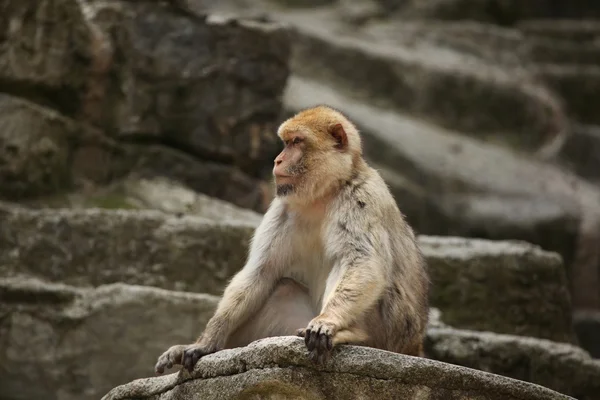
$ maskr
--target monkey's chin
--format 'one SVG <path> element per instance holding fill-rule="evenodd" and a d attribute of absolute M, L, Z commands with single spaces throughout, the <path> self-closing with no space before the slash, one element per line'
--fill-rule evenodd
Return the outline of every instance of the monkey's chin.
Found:
<path fill-rule="evenodd" d="M 285 183 L 281 184 L 277 184 L 276 188 L 276 192 L 277 196 L 282 197 L 288 196 L 294 193 L 294 185 L 289 183 Z"/>

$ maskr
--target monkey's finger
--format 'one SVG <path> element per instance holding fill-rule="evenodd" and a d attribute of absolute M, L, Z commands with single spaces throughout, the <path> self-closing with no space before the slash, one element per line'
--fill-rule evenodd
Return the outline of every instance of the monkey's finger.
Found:
<path fill-rule="evenodd" d="M 183 356 L 183 366 L 190 372 L 192 372 L 192 368 L 193 368 L 192 364 L 192 360 L 191 355 L 190 353 L 186 351 Z"/>
<path fill-rule="evenodd" d="M 328 335 L 324 334 L 321 334 L 318 339 L 317 346 L 318 350 L 322 352 L 326 350 L 327 348 Z"/>
<path fill-rule="evenodd" d="M 310 329 L 306 329 L 305 334 L 305 344 L 307 347 L 308 349 L 310 339 L 311 331 Z"/>
<path fill-rule="evenodd" d="M 332 335 L 328 335 L 327 338 L 327 346 L 326 346 L 329 351 L 331 351 L 333 348 L 333 337 Z"/>
<path fill-rule="evenodd" d="M 308 345 L 308 350 L 312 351 L 313 350 L 314 350 L 317 345 L 318 341 L 318 332 L 316 331 L 311 331 L 310 337 Z"/>
<path fill-rule="evenodd" d="M 300 337 L 305 337 L 306 330 L 304 329 L 306 328 L 301 328 L 296 331 L 296 335 Z"/>

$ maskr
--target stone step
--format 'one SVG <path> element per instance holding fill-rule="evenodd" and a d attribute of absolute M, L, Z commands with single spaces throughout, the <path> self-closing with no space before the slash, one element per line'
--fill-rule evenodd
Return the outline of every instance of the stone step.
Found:
<path fill-rule="evenodd" d="M 568 166 L 579 175 L 595 182 L 600 182 L 600 126 L 595 125 L 573 124 L 572 133 L 566 140 L 555 157 Z"/>
<path fill-rule="evenodd" d="M 432 399 L 439 398 L 470 399 L 474 397 L 483 400 L 535 400 L 572 399 L 566 396 L 539 386 L 492 374 L 425 359 L 414 358 L 377 350 L 351 346 L 345 346 L 334 354 L 335 360 L 318 369 L 307 360 L 304 344 L 301 338 L 284 337 L 264 339 L 255 342 L 244 348 L 223 351 L 221 354 L 208 356 L 201 360 L 190 377 L 174 374 L 161 378 L 151 378 L 138 380 L 113 389 L 102 400 L 131 400 L 146 399 L 185 400 L 190 392 L 201 399 L 232 398 L 290 398 L 302 400 L 317 400 L 345 398 L 414 399 Z"/>
<path fill-rule="evenodd" d="M 375 161 L 395 195 L 398 203 L 419 232 L 425 234 L 462 236 L 495 239 L 517 239 L 540 245 L 544 249 L 558 252 L 562 255 L 569 272 L 569 277 L 578 289 L 572 294 L 575 306 L 600 307 L 600 284 L 598 279 L 600 262 L 600 190 L 573 175 L 527 156 L 469 138 L 396 112 L 373 106 L 346 96 L 323 82 L 303 78 L 293 75 L 285 92 L 285 103 L 289 112 L 294 112 L 314 104 L 315 100 L 336 107 L 346 113 L 360 128 L 367 158 Z"/>
<path fill-rule="evenodd" d="M 234 203 L 240 206 L 260 211 L 264 210 L 270 199 L 265 182 L 230 163 L 215 161 L 195 156 L 161 143 L 146 142 L 134 143 L 109 137 L 100 130 L 86 123 L 65 116 L 54 110 L 20 98 L 0 93 L 0 183 L 0 198 L 21 201 L 43 198 L 67 196 L 69 192 L 94 185 L 105 185 L 131 174 L 146 177 L 162 177 L 169 178 L 196 191 Z M 258 164 L 263 165 L 268 161 L 261 159 Z"/>
<path fill-rule="evenodd" d="M 506 25 L 517 23 L 522 20 L 558 18 L 571 18 L 577 21 L 582 19 L 600 17 L 600 7 L 595 0 L 572 0 L 566 1 L 544 0 L 531 0 L 527 1 L 515 0 L 508 0 L 500 2 L 493 0 L 443 0 L 413 1 L 407 2 L 399 0 L 377 0 L 384 3 L 398 5 L 393 8 L 406 18 L 416 18 L 446 20 L 475 20 Z"/>
<path fill-rule="evenodd" d="M 199 216 L 176 216 L 154 211 L 66 210 L 0 210 L 0 276 L 31 275 L 41 279 L 86 287 L 118 282 L 194 292 L 220 295 L 230 278 L 245 264 L 249 242 L 257 220 L 223 215 L 220 222 Z M 573 342 L 570 299 L 564 266 L 558 255 L 524 243 L 420 236 L 419 240 L 429 266 L 433 284 L 430 301 L 446 315 L 446 322 L 461 327 L 540 337 L 565 342 Z M 209 208 L 205 210 L 208 215 L 214 215 Z"/>
<path fill-rule="evenodd" d="M 22 278 L 0 278 L 0 340 L 3 344 L 0 356 L 3 371 L 0 375 L 0 399 L 26 399 L 97 400 L 114 386 L 139 378 L 152 376 L 157 357 L 171 344 L 192 342 L 215 311 L 218 298 L 210 295 L 168 291 L 156 288 L 115 284 L 86 289 Z"/>
<path fill-rule="evenodd" d="M 171 396 L 183 393 L 174 386 L 199 384 L 198 391 L 206 384 L 222 382 L 219 394 L 238 387 L 236 381 L 252 375 L 255 369 L 273 371 L 279 367 L 288 372 L 292 366 L 311 384 L 323 372 L 343 380 L 349 370 L 360 382 L 352 384 L 355 390 L 362 390 L 372 376 L 379 384 L 368 386 L 370 390 L 381 390 L 382 398 L 390 398 L 384 393 L 400 395 L 414 393 L 418 385 L 447 394 L 444 389 L 472 394 L 474 390 L 485 399 L 561 399 L 566 397 L 534 385 L 430 360 L 404 356 L 372 349 L 343 346 L 334 354 L 334 360 L 321 372 L 310 365 L 300 338 L 277 338 L 260 341 L 244 348 L 225 351 L 203 358 L 191 377 L 185 372 L 126 384 L 133 380 L 154 376 L 153 367 L 158 356 L 171 345 L 189 343 L 195 339 L 214 312 L 218 298 L 210 295 L 186 293 L 119 283 L 92 288 L 80 288 L 22 276 L 0 279 L 0 297 L 1 303 L 0 336 L 3 346 L 0 357 L 5 373 L 0 375 L 0 398 L 17 398 L 40 399 L 59 395 L 62 400 L 96 400 L 116 386 L 126 385 L 111 392 L 106 399 L 128 398 L 137 392 L 137 399 L 149 394 L 148 389 L 160 387 Z M 434 356 L 438 354 L 449 359 L 478 359 L 475 355 L 479 348 L 462 346 L 465 335 L 487 343 L 484 348 L 499 348 L 496 353 L 482 353 L 481 363 L 476 367 L 489 372 L 509 375 L 527 375 L 523 379 L 559 386 L 570 380 L 572 393 L 585 394 L 598 383 L 594 366 L 582 351 L 573 346 L 526 338 L 505 337 L 512 341 L 513 348 L 498 346 L 496 336 L 483 333 L 464 333 L 460 330 L 450 331 L 433 319 L 426 344 Z M 271 377 L 279 382 L 289 382 L 289 375 L 277 373 Z M 552 358 L 559 354 L 570 362 L 557 363 Z M 264 393 L 271 393 L 280 386 L 269 385 Z M 326 385 L 333 390 L 347 385 Z M 453 336 L 459 343 L 447 346 Z M 544 371 L 534 372 L 538 364 Z M 218 379 L 199 380 L 199 377 Z M 592 396 L 581 400 L 595 400 Z M 487 360 L 498 360 L 488 365 Z"/>
<path fill-rule="evenodd" d="M 563 133 L 566 119 L 559 101 L 542 85 L 536 82 L 526 70 L 510 68 L 428 40 L 411 40 L 365 32 L 333 21 L 337 19 L 334 10 L 274 13 L 273 18 L 290 24 L 294 29 L 292 69 L 295 74 L 324 82 L 338 90 L 370 104 L 388 106 L 440 125 L 483 139 L 494 139 L 524 149 L 536 149 L 554 140 Z"/>
<path fill-rule="evenodd" d="M 589 124 L 600 124 L 600 113 L 598 112 L 600 101 L 600 66 L 596 65 L 577 65 L 573 64 L 569 65 L 553 64 L 537 64 L 532 67 L 532 71 L 538 78 L 544 82 L 565 100 L 565 107 L 574 120 Z"/>
<path fill-rule="evenodd" d="M 457 329 L 431 327 L 427 332 L 426 349 L 428 357 L 441 361 L 470 368 L 479 369 L 520 380 L 530 381 L 582 400 L 600 400 L 600 360 L 592 359 L 587 352 L 574 346 L 533 338 Z"/>
<path fill-rule="evenodd" d="M 564 19 L 530 19 L 521 21 L 517 24 L 517 28 L 526 34 L 531 36 L 542 37 L 557 40 L 569 40 L 575 42 L 583 42 L 587 41 L 592 42 L 597 41 L 600 37 L 600 20 L 594 19 L 592 15 L 589 15 L 589 19 L 583 19 L 583 20 L 563 18 Z"/>

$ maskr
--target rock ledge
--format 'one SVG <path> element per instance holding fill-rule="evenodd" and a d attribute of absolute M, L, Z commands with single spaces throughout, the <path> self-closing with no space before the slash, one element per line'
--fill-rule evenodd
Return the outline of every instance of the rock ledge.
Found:
<path fill-rule="evenodd" d="M 431 360 L 400 355 L 384 351 L 355 346 L 341 346 L 335 353 L 334 358 L 322 367 L 315 366 L 308 360 L 301 338 L 281 337 L 259 340 L 246 347 L 227 350 L 205 357 L 196 367 L 191 375 L 184 371 L 160 377 L 140 379 L 111 390 L 102 400 L 148 399 L 152 398 L 171 399 L 250 398 L 285 398 L 308 399 L 343 398 L 412 398 L 426 399 L 448 398 L 459 399 L 467 398 L 490 399 L 571 399 L 566 396 L 540 386 L 484 372 Z"/>

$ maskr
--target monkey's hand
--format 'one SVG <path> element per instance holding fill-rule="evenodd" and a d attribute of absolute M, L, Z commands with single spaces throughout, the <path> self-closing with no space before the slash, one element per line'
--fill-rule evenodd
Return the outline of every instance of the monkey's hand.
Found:
<path fill-rule="evenodd" d="M 201 343 L 196 343 L 186 347 L 183 352 L 183 356 L 182 363 L 183 367 L 187 369 L 191 373 L 194 367 L 200 358 L 206 355 L 211 354 L 217 351 L 216 347 L 212 346 L 208 346 Z"/>
<path fill-rule="evenodd" d="M 159 375 L 164 373 L 165 368 L 169 369 L 176 365 L 181 365 L 183 353 L 187 345 L 174 345 L 167 350 L 159 357 L 157 362 L 155 366 L 155 373 Z"/>
<path fill-rule="evenodd" d="M 196 343 L 189 345 L 175 345 L 171 347 L 160 356 L 155 367 L 156 374 L 160 374 L 164 373 L 165 368 L 169 369 L 176 365 L 182 365 L 191 373 L 198 360 L 203 356 L 216 352 L 216 349 L 210 348 L 201 344 Z"/>
<path fill-rule="evenodd" d="M 300 330 L 296 333 L 300 336 L 304 336 L 306 346 L 310 353 L 309 355 L 312 361 L 321 364 L 330 358 L 333 347 L 333 339 L 338 330 L 337 325 L 330 319 L 324 316 L 318 316 L 310 322 L 305 330 Z"/>

